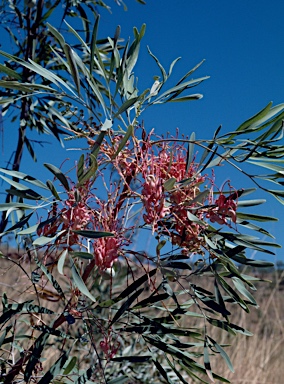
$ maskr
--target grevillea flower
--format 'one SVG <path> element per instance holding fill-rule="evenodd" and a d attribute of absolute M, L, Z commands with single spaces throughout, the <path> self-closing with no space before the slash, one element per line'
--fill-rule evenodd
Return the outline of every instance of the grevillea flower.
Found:
<path fill-rule="evenodd" d="M 211 222 L 216 222 L 221 225 L 225 224 L 229 224 L 229 220 L 234 223 L 236 223 L 236 219 L 237 201 L 238 193 L 235 192 L 226 197 L 222 191 L 222 189 L 218 198 L 214 202 L 213 197 L 213 192 L 211 188 L 211 193 L 210 202 L 213 206 L 213 208 L 208 210 L 206 217 L 210 219 Z M 228 182 L 229 186 L 230 187 L 229 180 Z"/>
<path fill-rule="evenodd" d="M 148 144 L 148 152 L 146 157 L 144 153 L 142 173 L 144 180 L 142 191 L 142 200 L 145 211 L 143 216 L 145 223 L 153 225 L 153 230 L 157 230 L 157 224 L 163 222 L 163 218 L 168 215 L 171 222 L 171 230 L 164 228 L 169 234 L 173 244 L 189 249 L 193 252 L 200 249 L 200 233 L 203 228 L 200 225 L 189 220 L 187 213 L 189 208 L 195 206 L 190 203 L 197 196 L 200 191 L 198 187 L 206 178 L 197 173 L 196 166 L 194 161 L 187 167 L 186 157 L 187 155 L 184 146 L 175 146 L 171 147 L 165 144 L 156 155 L 152 148 Z M 173 188 L 169 190 L 165 189 L 165 183 L 169 180 L 173 180 Z M 202 214 L 197 211 L 197 215 L 201 218 Z"/>
<path fill-rule="evenodd" d="M 120 343 L 116 340 L 113 341 L 111 338 L 111 335 L 107 335 L 109 336 L 104 336 L 104 338 L 100 343 L 101 350 L 102 350 L 107 360 L 109 360 L 113 358 L 116 354 L 120 346 Z"/>
<path fill-rule="evenodd" d="M 118 239 L 114 237 L 104 237 L 106 238 L 101 238 L 96 241 L 94 245 L 95 249 L 94 253 L 97 267 L 101 270 L 104 270 L 113 266 L 113 264 L 117 259 L 119 255 L 120 243 Z"/>
<path fill-rule="evenodd" d="M 38 235 L 50 236 L 55 234 L 59 229 L 67 231 L 68 235 L 68 239 L 67 241 L 69 245 L 77 244 L 79 237 L 73 231 L 77 230 L 81 230 L 85 228 L 90 221 L 92 214 L 92 210 L 87 206 L 89 184 L 87 182 L 86 185 L 82 187 L 77 188 L 73 187 L 68 193 L 67 199 L 62 201 L 63 208 L 59 209 L 56 204 L 56 210 L 49 211 L 48 218 L 50 219 L 55 218 L 51 222 L 43 226 L 39 225 Z"/>

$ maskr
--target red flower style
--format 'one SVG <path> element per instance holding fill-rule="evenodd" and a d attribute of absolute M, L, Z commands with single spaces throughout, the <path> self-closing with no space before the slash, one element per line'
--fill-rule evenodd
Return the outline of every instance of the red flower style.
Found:
<path fill-rule="evenodd" d="M 189 220 L 187 213 L 188 209 L 191 205 L 191 201 L 196 197 L 199 192 L 198 184 L 205 182 L 205 177 L 197 174 L 196 170 L 196 166 L 193 161 L 186 170 L 186 149 L 182 146 L 178 146 L 171 148 L 165 145 L 157 155 L 152 154 L 150 160 L 143 162 L 149 166 L 144 166 L 142 173 L 145 181 L 143 185 L 142 194 L 142 201 L 145 209 L 144 220 L 147 224 L 152 224 L 155 231 L 157 228 L 157 223 L 167 215 L 170 214 L 175 232 L 168 231 L 172 239 L 172 243 L 194 251 L 200 249 L 200 233 L 203 228 L 200 225 Z M 184 184 L 174 186 L 172 191 L 164 191 L 164 183 L 172 178 L 178 183 L 187 180 Z M 201 220 L 203 215 L 201 212 L 196 214 Z"/>
<path fill-rule="evenodd" d="M 115 195 L 119 191 L 115 191 L 113 195 L 109 195 L 108 201 L 106 202 L 97 198 L 97 209 L 93 210 L 92 224 L 94 231 L 103 231 L 112 233 L 114 237 L 102 237 L 94 241 L 93 245 L 95 261 L 99 271 L 103 271 L 113 266 L 113 264 L 122 253 L 121 249 L 123 245 L 129 244 L 130 240 L 125 238 L 124 233 L 125 230 L 120 219 L 116 217 L 115 211 L 116 203 Z"/>
<path fill-rule="evenodd" d="M 120 242 L 117 238 L 113 237 L 107 237 L 105 238 L 101 238 L 96 241 L 94 245 L 95 249 L 95 256 L 96 264 L 99 269 L 100 270 L 104 270 L 113 266 L 113 264 L 117 259 L 119 255 L 120 243 Z"/>
<path fill-rule="evenodd" d="M 88 185 L 85 186 L 77 189 L 73 186 L 72 190 L 68 192 L 68 198 L 63 202 L 64 206 L 60 211 L 54 212 L 50 211 L 48 215 L 49 218 L 55 217 L 54 221 L 42 227 L 40 226 L 38 231 L 38 235 L 50 236 L 55 234 L 62 224 L 61 230 L 68 230 L 68 244 L 72 245 L 77 243 L 79 239 L 78 235 L 71 231 L 84 229 L 89 222 L 92 216 L 92 210 L 87 206 L 88 192 Z M 76 195 L 80 196 L 80 200 L 78 202 L 76 199 Z"/>
<path fill-rule="evenodd" d="M 120 346 L 120 344 L 117 340 L 113 341 L 111 339 L 111 335 L 107 335 L 109 336 L 104 336 L 104 339 L 100 342 L 100 346 L 107 360 L 109 360 L 111 359 L 116 355 L 118 350 Z"/>
<path fill-rule="evenodd" d="M 228 216 L 232 222 L 235 223 L 237 218 L 236 215 L 237 206 L 237 202 L 231 197 L 231 195 L 227 197 L 221 192 L 218 198 L 218 200 L 217 198 L 213 204 L 217 206 L 210 210 L 209 210 L 206 216 L 206 217 L 210 219 L 211 222 L 216 222 L 221 225 L 226 224 L 228 224 Z"/>
<path fill-rule="evenodd" d="M 164 216 L 170 212 L 169 209 L 165 205 L 165 199 L 162 182 L 162 179 L 156 176 L 150 174 L 150 175 L 145 176 L 145 183 L 143 184 L 142 195 L 142 199 L 146 213 L 143 216 L 144 220 L 147 224 L 151 224 L 156 225 L 157 221 L 164 217 Z"/>

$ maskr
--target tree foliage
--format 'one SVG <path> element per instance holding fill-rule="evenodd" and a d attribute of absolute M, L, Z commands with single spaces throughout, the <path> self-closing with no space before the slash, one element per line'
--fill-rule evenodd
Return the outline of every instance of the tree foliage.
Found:
<path fill-rule="evenodd" d="M 268 267 L 271 263 L 247 258 L 247 252 L 251 250 L 271 255 L 273 247 L 279 247 L 261 223 L 277 219 L 266 215 L 247 212 L 247 208 L 262 204 L 264 199 L 247 199 L 255 188 L 243 189 L 228 180 L 220 187 L 212 169 L 225 163 L 251 180 L 254 186 L 270 194 L 283 204 L 283 149 L 282 145 L 284 104 L 273 107 L 271 103 L 232 132 L 224 133 L 218 128 L 211 140 L 196 139 L 194 132 L 188 137 L 177 135 L 158 136 L 145 127 L 142 119 L 144 110 L 156 104 L 197 100 L 203 96 L 190 90 L 206 80 L 207 76 L 195 77 L 201 62 L 176 81 L 172 88 L 167 85 L 177 60 L 166 69 L 149 49 L 160 73 L 160 81 L 156 80 L 151 89 L 138 91 L 134 69 L 139 56 L 140 43 L 145 33 L 145 25 L 134 29 L 133 41 L 125 43 L 120 37 L 120 26 L 115 30 L 112 38 L 98 39 L 100 15 L 97 7 L 107 5 L 100 1 L 57 2 L 10 2 L 13 16 L 8 20 L 22 26 L 27 36 L 20 43 L 13 28 L 6 28 L 13 38 L 18 49 L 14 54 L 0 51 L 5 60 L 2 65 L 1 96 L 2 113 L 19 122 L 19 137 L 13 166 L 0 168 L 1 177 L 8 185 L 6 202 L 0 205 L 3 215 L 1 237 L 12 234 L 23 248 L 28 263 L 9 260 L 28 277 L 30 297 L 14 302 L 4 293 L 2 297 L 3 312 L 1 318 L 2 382 L 71 383 L 186 383 L 190 380 L 229 382 L 210 369 L 213 355 L 223 358 L 232 371 L 233 367 L 224 345 L 220 345 L 210 334 L 211 327 L 217 327 L 230 334 L 251 336 L 251 332 L 231 322 L 231 313 L 238 308 L 247 312 L 257 304 L 252 294 L 256 277 L 247 275 L 238 266 Z M 34 158 L 35 153 L 26 133 L 27 127 L 53 135 L 58 139 L 81 140 L 88 145 L 71 170 L 65 171 L 54 164 L 44 163 L 52 180 L 40 180 L 19 169 L 24 144 Z M 61 24 L 70 34 L 52 24 L 52 14 L 62 2 L 65 6 Z M 247 171 L 246 163 L 270 170 L 264 175 Z M 84 24 L 82 33 L 65 18 L 70 15 Z M 151 237 L 151 249 L 136 250 L 144 244 L 147 234 Z M 190 326 L 190 317 L 200 317 L 199 329 Z M 203 288 L 204 281 L 210 281 L 212 289 Z M 270 237 L 271 241 L 261 240 L 260 235 Z M 269 183 L 276 185 L 272 190 Z"/>

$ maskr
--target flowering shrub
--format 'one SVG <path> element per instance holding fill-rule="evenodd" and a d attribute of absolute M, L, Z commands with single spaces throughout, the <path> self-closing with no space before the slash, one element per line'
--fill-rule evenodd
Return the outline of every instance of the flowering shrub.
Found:
<path fill-rule="evenodd" d="M 282 203 L 283 191 L 269 189 L 261 184 L 262 175 L 250 174 L 241 168 L 246 161 L 273 170 L 263 179 L 282 186 L 283 169 L 276 161 L 283 161 L 282 130 L 283 106 L 273 107 L 269 105 L 232 132 L 222 135 L 219 128 L 211 140 L 196 140 L 195 135 L 159 137 L 145 129 L 141 119 L 143 111 L 154 104 L 200 99 L 200 94 L 180 95 L 207 78 L 189 79 L 199 64 L 179 80 L 173 88 L 164 90 L 176 60 L 167 73 L 155 56 L 149 51 L 161 71 L 162 81 L 155 80 L 154 87 L 139 93 L 133 82 L 133 72 L 145 26 L 135 31 L 132 45 L 119 46 L 119 27 L 113 39 L 97 40 L 98 17 L 92 30 L 93 41 L 85 42 L 72 27 L 67 26 L 80 43 L 70 47 L 58 30 L 49 25 L 47 30 L 59 44 L 52 59 L 43 67 L 32 61 L 27 62 L 6 54 L 10 66 L 23 67 L 40 76 L 40 83 L 27 88 L 20 75 L 6 87 L 14 92 L 6 102 L 8 108 L 13 100 L 27 98 L 40 106 L 36 116 L 41 122 L 48 118 L 63 126 L 71 139 L 84 139 L 89 149 L 84 149 L 74 168 L 66 172 L 51 164 L 43 164 L 55 178 L 44 182 L 15 169 L 0 169 L 2 179 L 11 185 L 6 203 L 0 205 L 4 218 L 4 229 L 0 236 L 12 235 L 22 249 L 23 259 L 16 261 L 3 254 L 4 261 L 8 263 L 7 272 L 17 268 L 23 275 L 19 281 L 25 281 L 25 288 L 19 293 L 16 283 L 9 292 L 2 294 L 3 313 L 0 317 L 1 381 L 6 384 L 21 382 L 44 384 L 53 383 L 187 383 L 191 380 L 229 382 L 211 369 L 212 356 L 223 357 L 230 370 L 234 370 L 225 348 L 210 336 L 213 326 L 234 335 L 239 334 L 251 336 L 251 332 L 230 321 L 231 312 L 239 308 L 247 312 L 257 304 L 251 293 L 256 277 L 243 274 L 238 265 L 249 267 L 267 267 L 272 263 L 247 258 L 248 251 L 274 254 L 270 249 L 279 245 L 246 233 L 252 230 L 257 234 L 273 237 L 268 231 L 252 222 L 275 220 L 271 216 L 247 213 L 241 209 L 262 204 L 264 199 L 242 200 L 254 190 L 245 187 L 242 179 L 240 188 L 227 179 L 222 187 L 212 168 L 226 163 L 246 177 L 260 189 L 273 195 Z M 190 322 L 192 315 L 200 319 L 200 326 L 193 329 Z M 71 108 L 78 109 L 78 105 L 84 109 L 77 120 Z M 210 290 L 202 288 L 204 278 L 211 286 Z M 84 113 L 91 114 L 93 118 L 84 119 Z"/>

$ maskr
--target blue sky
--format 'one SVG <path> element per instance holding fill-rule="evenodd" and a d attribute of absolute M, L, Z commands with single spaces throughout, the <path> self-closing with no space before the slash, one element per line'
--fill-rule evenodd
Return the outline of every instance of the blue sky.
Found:
<path fill-rule="evenodd" d="M 172 76 L 172 83 L 202 60 L 206 60 L 193 77 L 209 75 L 209 79 L 192 91 L 204 94 L 204 99 L 188 103 L 155 106 L 147 111 L 143 117 L 147 129 L 154 127 L 159 134 L 168 131 L 174 132 L 177 126 L 182 133 L 189 134 L 194 130 L 198 138 L 211 138 L 214 131 L 221 124 L 224 133 L 236 128 L 245 120 L 260 110 L 271 100 L 276 105 L 284 101 L 284 31 L 283 24 L 284 2 L 279 0 L 271 2 L 260 0 L 240 1 L 180 0 L 147 0 L 147 5 L 141 5 L 133 0 L 125 0 L 129 11 L 124 11 L 122 6 L 112 5 L 113 14 L 102 12 L 98 37 L 113 36 L 116 25 L 120 24 L 122 29 L 121 37 L 133 36 L 133 26 L 140 28 L 143 23 L 147 25 L 146 34 L 142 41 L 140 58 L 135 71 L 139 79 L 137 88 L 144 89 L 152 85 L 154 76 L 160 74 L 156 64 L 146 51 L 147 44 L 166 69 L 175 58 L 182 57 L 176 66 Z M 40 152 L 35 166 L 26 155 L 21 171 L 34 169 L 33 176 L 43 176 L 41 162 L 51 162 L 58 166 L 67 155 L 56 142 L 48 150 L 48 160 L 45 151 Z M 280 218 L 280 222 L 273 224 L 266 223 L 265 228 L 276 234 L 277 242 L 284 246 L 283 231 L 284 221 L 281 217 L 284 207 L 275 201 L 272 197 L 268 197 L 270 203 L 257 209 L 259 213 L 268 213 Z M 5 145 L 4 160 L 8 159 L 15 133 L 5 127 Z M 276 249 L 277 258 L 284 260 L 283 251 Z M 231 182 L 238 188 L 243 187 L 237 183 L 244 180 L 238 179 Z M 226 169 L 224 179 L 231 177 L 231 171 Z M 265 255 L 258 254 L 259 259 Z M 72 19 L 67 20 L 72 24 Z"/>

